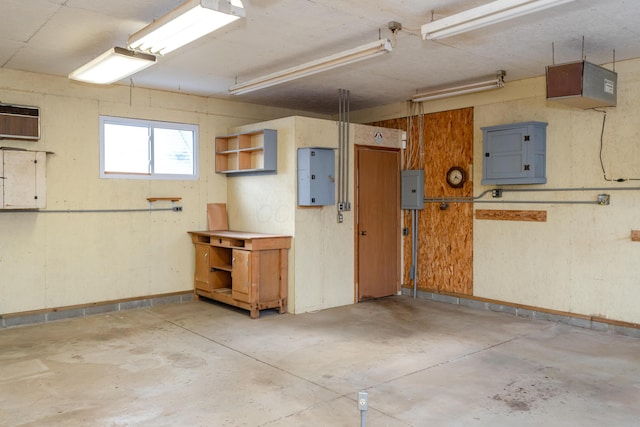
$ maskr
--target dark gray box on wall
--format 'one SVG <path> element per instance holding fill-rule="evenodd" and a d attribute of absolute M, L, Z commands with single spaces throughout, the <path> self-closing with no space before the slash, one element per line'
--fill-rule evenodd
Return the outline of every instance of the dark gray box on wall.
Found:
<path fill-rule="evenodd" d="M 335 204 L 335 159 L 334 150 L 330 148 L 306 147 L 298 149 L 297 157 L 298 167 L 297 173 L 298 177 L 298 205 L 303 206 L 318 206 L 331 205 Z"/>
<path fill-rule="evenodd" d="M 420 210 L 424 209 L 424 170 L 401 170 L 401 208 L 409 210 Z"/>

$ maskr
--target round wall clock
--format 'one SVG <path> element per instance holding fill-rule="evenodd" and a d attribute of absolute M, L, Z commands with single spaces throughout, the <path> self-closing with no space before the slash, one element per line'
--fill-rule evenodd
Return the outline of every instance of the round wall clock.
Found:
<path fill-rule="evenodd" d="M 455 188 L 461 188 L 466 181 L 466 174 L 465 170 L 461 167 L 457 166 L 453 166 L 447 171 L 446 178 L 447 183 L 450 187 Z"/>

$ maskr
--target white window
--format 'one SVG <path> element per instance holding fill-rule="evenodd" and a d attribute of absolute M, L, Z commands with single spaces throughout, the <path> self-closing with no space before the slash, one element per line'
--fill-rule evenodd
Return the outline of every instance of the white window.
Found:
<path fill-rule="evenodd" d="M 197 157 L 198 125 L 193 125 L 125 118 L 100 116 L 100 178 L 161 179 L 190 180 L 197 180 Z"/>

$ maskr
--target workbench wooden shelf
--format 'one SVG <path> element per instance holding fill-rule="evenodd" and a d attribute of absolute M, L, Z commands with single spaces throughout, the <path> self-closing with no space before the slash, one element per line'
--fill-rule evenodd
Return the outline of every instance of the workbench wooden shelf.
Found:
<path fill-rule="evenodd" d="M 194 292 L 197 298 L 204 297 L 248 310 L 252 318 L 258 318 L 260 310 L 274 308 L 278 308 L 280 313 L 286 312 L 287 298 L 288 249 L 291 245 L 291 237 L 287 236 L 235 231 L 190 231 L 192 241 L 195 245 L 196 259 L 194 282 Z"/>

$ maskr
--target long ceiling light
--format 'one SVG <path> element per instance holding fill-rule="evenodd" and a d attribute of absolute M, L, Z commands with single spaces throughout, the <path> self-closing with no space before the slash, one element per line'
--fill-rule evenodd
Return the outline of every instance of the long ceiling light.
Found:
<path fill-rule="evenodd" d="M 456 35 L 483 27 L 528 14 L 573 1 L 575 0 L 497 0 L 481 6 L 441 19 L 422 25 L 421 30 L 422 38 L 426 40 L 436 40 Z"/>
<path fill-rule="evenodd" d="M 466 84 L 447 88 L 434 90 L 417 94 L 412 97 L 412 101 L 415 102 L 427 101 L 450 97 L 494 89 L 496 89 L 504 87 L 504 79 L 506 72 L 502 70 L 499 70 L 495 79 Z"/>
<path fill-rule="evenodd" d="M 245 10 L 240 0 L 189 0 L 172 11 L 156 20 L 141 30 L 130 36 L 128 40 L 128 48 L 160 55 L 164 55 L 236 20 L 245 16 Z"/>
<path fill-rule="evenodd" d="M 239 95 L 262 89 L 318 73 L 338 67 L 375 57 L 392 51 L 391 42 L 387 39 L 382 39 L 353 49 L 352 49 L 293 67 L 234 85 L 229 89 L 229 93 L 235 95 Z"/>
<path fill-rule="evenodd" d="M 122 79 L 154 64 L 157 58 L 153 55 L 133 51 L 119 47 L 113 47 L 93 60 L 70 73 L 68 77 L 70 79 L 97 84 L 110 84 Z"/>

